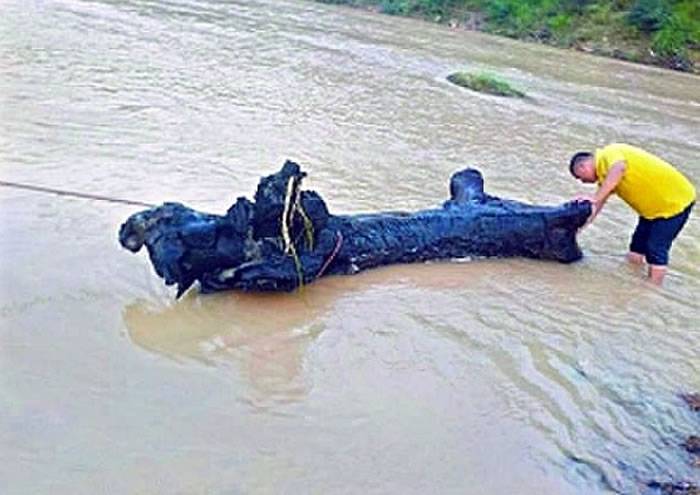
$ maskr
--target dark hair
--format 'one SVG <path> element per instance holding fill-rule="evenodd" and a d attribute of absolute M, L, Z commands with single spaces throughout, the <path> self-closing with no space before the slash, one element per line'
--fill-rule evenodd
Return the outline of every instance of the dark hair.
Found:
<path fill-rule="evenodd" d="M 577 152 L 571 158 L 569 166 L 569 170 L 572 176 L 576 177 L 574 170 L 575 166 L 582 161 L 586 159 L 590 158 L 594 155 L 589 152 Z"/>

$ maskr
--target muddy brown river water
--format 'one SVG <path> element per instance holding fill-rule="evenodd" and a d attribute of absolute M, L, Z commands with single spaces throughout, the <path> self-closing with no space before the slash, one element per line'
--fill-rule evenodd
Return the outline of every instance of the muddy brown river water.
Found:
<path fill-rule="evenodd" d="M 586 258 L 573 266 L 513 259 L 400 266 L 323 280 L 296 294 L 258 296 L 232 293 L 204 296 L 191 292 L 179 302 L 152 272 L 144 253 L 135 257 L 117 246 L 117 228 L 135 207 L 0 188 L 0 492 L 7 494 L 129 494 L 349 493 L 569 494 L 640 493 L 645 479 L 700 479 L 679 444 L 700 429 L 700 418 L 683 404 L 677 393 L 700 390 L 700 216 L 693 216 L 672 252 L 672 268 L 663 289 L 652 288 L 622 260 L 636 216 L 619 200 L 613 198 L 601 217 L 579 237 Z M 0 179 L 153 202 L 177 200 L 202 210 L 222 213 L 239 194 L 251 196 L 260 176 L 276 171 L 286 157 L 298 161 L 311 173 L 306 185 L 319 191 L 335 213 L 418 209 L 445 200 L 450 173 L 469 164 L 481 168 L 490 194 L 553 205 L 587 190 L 569 177 L 566 163 L 571 152 L 621 140 L 661 154 L 700 184 L 700 78 L 365 12 L 299 1 L 134 0 L 130 1 L 8 1 L 0 18 Z M 523 101 L 474 94 L 445 82 L 446 74 L 461 69 L 497 72 L 532 97 Z"/>

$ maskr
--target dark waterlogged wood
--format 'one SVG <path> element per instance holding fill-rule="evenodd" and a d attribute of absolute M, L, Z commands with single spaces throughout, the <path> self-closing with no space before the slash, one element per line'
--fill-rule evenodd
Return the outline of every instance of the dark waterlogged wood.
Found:
<path fill-rule="evenodd" d="M 692 435 L 686 439 L 683 445 L 687 452 L 694 454 L 700 454 L 700 436 Z"/>
<path fill-rule="evenodd" d="M 558 206 L 537 206 L 491 196 L 485 193 L 481 173 L 474 169 L 466 169 L 453 175 L 450 182 L 451 198 L 437 208 L 413 212 L 386 212 L 358 215 L 332 215 L 319 194 L 313 191 L 301 191 L 300 184 L 305 175 L 296 163 L 287 161 L 280 171 L 261 180 L 253 201 L 240 197 L 223 216 L 199 212 L 178 203 L 169 203 L 134 214 L 120 227 L 119 240 L 123 247 L 137 253 L 145 244 L 156 272 L 168 285 L 177 284 L 179 296 L 197 281 L 203 293 L 231 289 L 249 291 L 289 291 L 329 274 L 352 274 L 376 266 L 440 259 L 474 257 L 523 257 L 568 263 L 581 259 L 582 253 L 576 241 L 577 230 L 585 223 L 591 211 L 590 203 L 571 202 Z"/>
<path fill-rule="evenodd" d="M 647 483 L 647 487 L 654 493 L 666 495 L 700 495 L 700 486 L 696 483 L 692 481 L 670 481 L 660 482 L 655 480 Z M 700 468 L 700 436 L 694 435 L 690 435 L 680 446 L 692 456 L 690 464 L 695 467 Z M 700 394 L 696 393 L 685 393 L 679 395 L 693 411 L 700 412 Z"/>
<path fill-rule="evenodd" d="M 700 393 L 687 393 L 679 395 L 693 411 L 700 412 Z"/>

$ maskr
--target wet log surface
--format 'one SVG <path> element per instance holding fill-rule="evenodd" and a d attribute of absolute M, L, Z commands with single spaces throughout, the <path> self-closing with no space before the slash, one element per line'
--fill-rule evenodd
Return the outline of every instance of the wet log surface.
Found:
<path fill-rule="evenodd" d="M 387 212 L 352 215 L 333 215 L 317 192 L 301 190 L 301 182 L 305 175 L 297 163 L 287 161 L 279 172 L 261 179 L 253 201 L 240 197 L 223 216 L 200 212 L 178 203 L 169 203 L 134 214 L 120 228 L 119 239 L 122 246 L 134 252 L 146 246 L 155 271 L 169 285 L 178 284 L 178 297 L 196 281 L 204 293 L 230 289 L 249 291 L 291 291 L 324 275 L 351 274 L 377 266 L 433 260 L 470 257 L 522 257 L 570 263 L 581 258 L 582 253 L 576 241 L 577 230 L 585 223 L 591 211 L 590 203 L 571 202 L 558 206 L 537 206 L 495 197 L 484 193 L 482 176 L 478 170 L 466 169 L 454 174 L 450 182 L 450 198 L 437 208 L 413 212 Z"/>

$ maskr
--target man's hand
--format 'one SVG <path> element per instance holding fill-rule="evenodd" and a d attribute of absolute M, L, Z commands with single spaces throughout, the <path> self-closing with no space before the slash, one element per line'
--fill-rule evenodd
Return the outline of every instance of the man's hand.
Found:
<path fill-rule="evenodd" d="M 603 208 L 607 200 L 616 188 L 624 176 L 626 169 L 626 163 L 623 159 L 612 165 L 605 179 L 594 196 L 578 195 L 573 201 L 591 201 L 592 213 L 582 228 L 591 223 Z"/>
<path fill-rule="evenodd" d="M 573 200 L 575 202 L 591 202 L 591 213 L 586 221 L 578 230 L 580 231 L 584 228 L 588 226 L 595 218 L 599 212 L 602 205 L 598 201 L 595 196 L 582 194 L 578 194 L 580 195 L 575 196 Z"/>
<path fill-rule="evenodd" d="M 586 222 L 581 228 L 582 229 L 586 227 L 591 223 L 592 223 L 600 211 L 602 207 L 599 203 L 594 200 L 591 200 L 591 213 Z"/>

